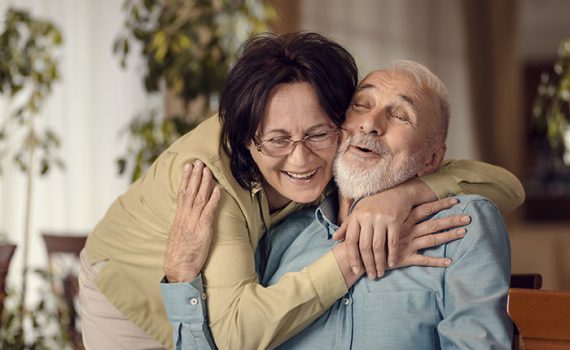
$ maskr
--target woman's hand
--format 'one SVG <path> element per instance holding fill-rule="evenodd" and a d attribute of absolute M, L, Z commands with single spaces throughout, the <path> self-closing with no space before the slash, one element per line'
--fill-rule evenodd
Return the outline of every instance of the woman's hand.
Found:
<path fill-rule="evenodd" d="M 442 210 L 449 208 L 457 203 L 457 199 L 451 198 L 446 198 L 429 203 L 423 204 L 414 208 L 405 222 L 402 228 L 397 251 L 393 265 L 390 266 L 390 269 L 415 265 L 420 266 L 424 266 L 447 267 L 453 262 L 447 258 L 425 256 L 417 253 L 420 250 L 441 245 L 463 237 L 466 233 L 466 229 L 460 226 L 468 225 L 472 219 L 467 215 L 456 215 L 443 218 L 424 220 Z"/>
<path fill-rule="evenodd" d="M 394 265 L 399 254 L 398 249 L 401 230 L 404 223 L 409 216 L 414 206 L 436 200 L 436 196 L 430 188 L 422 182 L 416 179 L 411 179 L 399 185 L 366 198 L 361 199 L 350 214 L 345 220 L 333 238 L 339 240 L 343 239 L 348 246 L 348 255 L 351 265 L 351 269 L 356 273 L 364 265 L 365 270 L 370 278 L 380 277 L 388 267 Z"/>
<path fill-rule="evenodd" d="M 214 183 L 212 173 L 200 160 L 193 165 L 185 164 L 177 196 L 177 207 L 175 217 L 171 227 L 167 251 L 164 265 L 164 269 L 167 280 L 172 283 L 191 281 L 199 274 L 205 263 L 208 256 L 213 234 L 213 222 L 220 198 L 220 189 Z"/>
<path fill-rule="evenodd" d="M 459 227 L 470 223 L 470 217 L 466 215 L 458 215 L 437 219 L 423 220 L 440 211 L 451 207 L 459 201 L 453 198 L 446 198 L 417 206 L 410 213 L 400 230 L 401 234 L 396 246 L 398 253 L 394 258 L 394 265 L 389 268 L 395 268 L 416 265 L 423 266 L 446 267 L 453 262 L 447 258 L 426 256 L 416 253 L 420 250 L 440 245 L 463 237 L 466 232 L 465 228 Z M 363 262 L 360 258 L 355 262 L 351 255 L 353 251 L 353 243 L 344 241 L 332 248 L 348 288 L 350 288 L 363 273 Z M 366 272 L 370 278 L 381 277 L 384 273 L 384 269 L 377 275 L 372 275 L 367 268 Z"/>

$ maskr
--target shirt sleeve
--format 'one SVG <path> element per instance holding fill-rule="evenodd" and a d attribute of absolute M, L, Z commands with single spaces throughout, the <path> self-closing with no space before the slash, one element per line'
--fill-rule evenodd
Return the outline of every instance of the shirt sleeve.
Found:
<path fill-rule="evenodd" d="M 168 283 L 165 276 L 161 281 L 160 287 L 166 312 L 169 320 L 173 328 L 173 343 L 176 350 L 188 350 L 192 349 L 203 350 L 216 349 L 214 342 L 211 335 L 207 320 L 207 312 L 201 274 L 193 280 L 187 283 Z"/>
<path fill-rule="evenodd" d="M 218 216 L 214 225 L 214 235 L 210 253 L 203 270 L 203 278 L 210 329 L 216 346 L 222 349 L 257 349 L 274 348 L 296 334 L 327 310 L 336 300 L 348 291 L 340 270 L 332 251 L 301 271 L 285 275 L 274 285 L 267 287 L 261 285 L 255 268 L 254 253 L 257 242 L 252 242 L 247 223 L 243 214 L 234 198 L 226 191 L 222 189 Z"/>
<path fill-rule="evenodd" d="M 437 172 L 419 178 L 434 191 L 438 198 L 444 198 L 451 195 L 472 194 L 478 194 L 488 198 L 495 203 L 503 214 L 509 213 L 518 207 L 523 203 L 525 196 L 524 188 L 519 180 L 512 173 L 501 167 L 482 162 L 470 160 L 446 160 Z"/>
<path fill-rule="evenodd" d="M 438 326 L 441 348 L 446 349 L 511 349 L 512 323 L 507 313 L 507 300 L 510 276 L 510 248 L 507 231 L 498 210 L 492 203 L 484 199 L 475 199 L 466 204 L 464 212 L 472 217 L 472 221 L 467 227 L 467 233 L 464 238 L 449 246 L 448 256 L 453 259 L 453 264 L 444 272 L 444 303 L 442 319 Z"/>

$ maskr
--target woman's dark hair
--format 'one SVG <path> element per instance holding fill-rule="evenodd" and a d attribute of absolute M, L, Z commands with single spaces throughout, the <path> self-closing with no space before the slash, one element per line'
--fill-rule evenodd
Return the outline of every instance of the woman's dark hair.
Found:
<path fill-rule="evenodd" d="M 258 35 L 247 41 L 242 47 L 239 59 L 228 75 L 220 98 L 219 116 L 223 125 L 224 150 L 229 154 L 232 173 L 241 186 L 251 190 L 253 184 L 261 180 L 261 175 L 258 168 L 246 146 L 254 137 L 257 129 L 264 115 L 272 90 L 276 85 L 284 83 L 307 82 L 314 88 L 321 106 L 329 117 L 337 126 L 341 126 L 356 86 L 358 77 L 357 67 L 351 54 L 341 46 L 317 33 L 303 32 L 279 35 L 269 34 Z"/>

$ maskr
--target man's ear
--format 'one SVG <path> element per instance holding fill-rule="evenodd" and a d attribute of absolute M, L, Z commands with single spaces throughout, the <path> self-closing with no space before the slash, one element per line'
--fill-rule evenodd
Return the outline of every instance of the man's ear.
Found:
<path fill-rule="evenodd" d="M 447 148 L 445 144 L 442 144 L 435 146 L 426 158 L 422 168 L 418 173 L 418 176 L 423 176 L 435 172 L 439 167 L 443 161 Z"/>

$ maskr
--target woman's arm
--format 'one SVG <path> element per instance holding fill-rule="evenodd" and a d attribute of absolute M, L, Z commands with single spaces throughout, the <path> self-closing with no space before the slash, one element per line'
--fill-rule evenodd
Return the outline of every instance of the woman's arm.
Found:
<path fill-rule="evenodd" d="M 334 239 L 345 239 L 349 245 L 347 254 L 351 268 L 355 270 L 364 269 L 370 277 L 380 277 L 388 267 L 399 266 L 397 246 L 402 226 L 414 206 L 451 195 L 470 194 L 478 194 L 486 197 L 496 204 L 504 215 L 522 204 L 524 200 L 524 190 L 521 183 L 514 175 L 503 168 L 482 162 L 469 160 L 452 161 L 448 160 L 434 173 L 407 181 L 391 189 L 366 198 L 358 202 L 350 216 L 344 222 Z"/>

